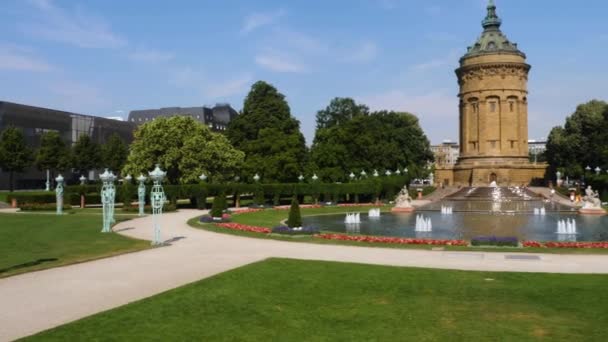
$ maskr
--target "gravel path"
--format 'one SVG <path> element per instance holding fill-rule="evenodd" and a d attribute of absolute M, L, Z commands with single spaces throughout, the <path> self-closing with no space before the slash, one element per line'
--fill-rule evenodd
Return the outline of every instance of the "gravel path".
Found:
<path fill-rule="evenodd" d="M 572 273 L 608 273 L 608 255 L 571 255 L 432 251 L 308 244 L 249 238 L 210 232 L 189 227 L 185 221 L 200 214 L 198 210 L 181 210 L 177 212 L 163 215 L 163 239 L 171 242 L 169 246 L 78 264 L 19 275 L 0 280 L 0 303 L 4 304 L 0 315 L 0 341 L 19 338 L 144 298 L 244 265 L 272 257 L 364 263 L 371 264 L 469 270 Z M 152 221 L 150 216 L 120 223 L 113 229 L 121 234 L 148 240 L 152 237 Z"/>

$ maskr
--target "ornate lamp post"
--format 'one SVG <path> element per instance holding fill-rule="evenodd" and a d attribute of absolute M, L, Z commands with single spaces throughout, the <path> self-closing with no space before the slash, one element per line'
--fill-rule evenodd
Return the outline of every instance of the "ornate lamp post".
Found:
<path fill-rule="evenodd" d="M 49 176 L 50 172 L 48 168 L 46 171 L 46 181 L 45 185 L 46 185 L 45 191 L 50 191 L 50 181 Z"/>
<path fill-rule="evenodd" d="M 318 180 L 318 176 L 315 174 L 317 173 L 313 174 L 312 179 L 313 181 L 317 181 Z"/>
<path fill-rule="evenodd" d="M 116 192 L 114 184 L 116 177 L 113 173 L 106 168 L 104 172 L 99 176 L 103 184 L 101 192 L 101 197 L 103 208 L 103 222 L 102 233 L 107 233 L 111 232 L 111 225 L 114 221 L 114 214 L 115 196 Z"/>
<path fill-rule="evenodd" d="M 376 177 L 380 176 L 379 175 L 378 171 L 376 170 L 374 170 L 373 176 Z"/>
<path fill-rule="evenodd" d="M 596 167 L 594 171 L 596 172 L 596 175 L 599 175 L 601 171 L 601 169 L 598 165 L 598 167 Z"/>
<path fill-rule="evenodd" d="M 63 203 L 63 191 L 64 193 L 63 186 L 64 178 L 63 178 L 60 173 L 56 179 L 56 187 L 55 191 L 56 193 L 56 214 L 58 215 L 62 215 Z"/>
<path fill-rule="evenodd" d="M 392 174 L 390 170 L 386 170 L 385 175 L 387 176 L 391 176 Z"/>
<path fill-rule="evenodd" d="M 405 167 L 403 171 L 405 171 L 403 172 L 407 174 L 409 171 L 407 167 L 406 168 Z"/>
<path fill-rule="evenodd" d="M 367 175 L 368 174 L 364 171 L 366 170 L 362 170 L 360 174 L 361 176 L 361 178 L 365 178 Z"/>
<path fill-rule="evenodd" d="M 350 180 L 353 181 L 355 177 L 355 175 L 352 171 L 349 175 Z"/>
<path fill-rule="evenodd" d="M 395 175 L 396 173 L 399 177 L 401 174 L 401 172 L 398 168 L 395 172 Z"/>
<path fill-rule="evenodd" d="M 85 176 L 83 175 L 81 175 L 79 179 L 80 183 L 80 185 L 85 185 L 86 180 L 87 180 Z"/>
<path fill-rule="evenodd" d="M 139 212 L 139 216 L 144 216 L 145 198 L 146 190 L 144 182 L 148 179 L 142 174 L 136 179 L 139 183 L 138 190 L 138 198 Z"/>
<path fill-rule="evenodd" d="M 204 182 L 206 181 L 207 177 L 203 172 L 199 177 L 200 180 Z"/>
<path fill-rule="evenodd" d="M 256 173 L 253 178 L 255 182 L 258 182 L 260 180 L 260 176 Z"/>
<path fill-rule="evenodd" d="M 299 182 L 303 182 L 304 178 L 304 177 L 301 173 L 298 177 Z"/>
<path fill-rule="evenodd" d="M 160 219 L 162 214 L 162 210 L 166 197 L 161 184 L 166 174 L 167 173 L 161 170 L 158 163 L 155 168 L 152 172 L 148 172 L 150 177 L 154 183 L 151 193 L 151 203 L 153 215 L 154 237 L 151 245 L 161 245 L 162 243 L 160 234 L 161 230 Z"/>

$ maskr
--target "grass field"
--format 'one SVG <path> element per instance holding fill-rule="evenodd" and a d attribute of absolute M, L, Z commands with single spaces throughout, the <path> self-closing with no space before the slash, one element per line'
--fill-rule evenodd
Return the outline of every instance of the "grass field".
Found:
<path fill-rule="evenodd" d="M 421 269 L 278 259 L 272 259 L 234 270 L 41 333 L 25 340 L 38 341 L 106 340 L 205 341 L 604 341 L 608 330 L 608 293 L 605 289 L 608 279 L 607 275 L 574 275 L 474 272 Z"/>
<path fill-rule="evenodd" d="M 333 244 L 357 246 L 391 248 L 423 249 L 430 250 L 435 246 L 423 245 L 378 244 L 373 244 L 362 242 L 358 242 L 320 239 L 309 236 L 288 236 L 277 234 L 264 234 L 233 230 L 222 228 L 212 224 L 206 224 L 200 223 L 196 217 L 195 219 L 188 220 L 188 224 L 193 227 L 215 232 L 248 237 L 255 238 L 279 240 L 283 241 L 325 244 Z M 608 249 L 580 249 L 558 248 L 546 248 L 476 247 L 450 246 L 442 246 L 445 250 L 456 251 L 504 252 L 537 253 L 582 254 L 608 254 Z M 283 220 L 287 219 L 288 214 L 288 210 L 277 210 L 270 209 L 256 212 L 233 215 L 231 220 L 234 222 L 248 225 L 272 228 L 277 225 Z M 325 207 L 314 209 L 301 209 L 302 216 L 313 215 L 325 215 L 350 212 L 367 212 L 371 207 Z M 388 212 L 391 207 L 383 207 L 382 212 Z"/>
<path fill-rule="evenodd" d="M 149 248 L 149 241 L 131 239 L 115 233 L 105 234 L 100 233 L 101 227 L 101 215 L 80 213 L 58 216 L 51 214 L 32 213 L 34 214 L 0 214 L 0 250 L 2 254 L 0 261 L 0 277 L 84 261 Z M 125 220 L 117 216 L 118 221 Z"/>

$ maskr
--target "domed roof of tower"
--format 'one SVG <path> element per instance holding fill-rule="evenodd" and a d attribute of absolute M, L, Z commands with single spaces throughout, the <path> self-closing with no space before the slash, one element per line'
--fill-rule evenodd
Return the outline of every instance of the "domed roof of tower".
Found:
<path fill-rule="evenodd" d="M 501 32 L 500 28 L 502 21 L 498 16 L 496 12 L 496 6 L 493 0 L 489 0 L 487 8 L 487 14 L 482 23 L 484 30 L 481 35 L 473 45 L 468 47 L 466 54 L 462 57 L 462 59 L 485 54 L 498 54 L 503 53 L 518 54 L 525 58 L 525 54 L 519 50 L 516 43 L 510 42 L 506 36 Z"/>

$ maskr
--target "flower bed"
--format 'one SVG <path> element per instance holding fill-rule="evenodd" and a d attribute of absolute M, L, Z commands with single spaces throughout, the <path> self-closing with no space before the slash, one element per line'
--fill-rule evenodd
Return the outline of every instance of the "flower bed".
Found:
<path fill-rule="evenodd" d="M 337 204 L 338 207 L 360 207 L 379 206 L 383 206 L 386 204 L 382 203 L 377 204 L 375 203 L 340 203 L 342 204 Z"/>
<path fill-rule="evenodd" d="M 241 214 L 252 213 L 257 212 L 265 210 L 261 208 L 257 209 L 251 208 L 247 208 L 249 209 L 236 209 L 232 210 L 232 215 L 237 215 Z"/>
<path fill-rule="evenodd" d="M 300 205 L 298 206 L 302 209 L 313 209 L 322 208 L 322 205 L 316 204 L 311 204 L 307 205 Z M 282 206 L 275 206 L 274 209 L 277 210 L 289 210 L 291 206 L 289 205 L 284 205 Z"/>
<path fill-rule="evenodd" d="M 313 236 L 315 237 L 330 240 L 350 241 L 374 243 L 398 244 L 411 245 L 430 245 L 453 246 L 467 246 L 469 242 L 462 240 L 451 240 L 429 239 L 423 239 L 403 238 L 391 237 L 369 236 L 359 236 L 343 234 L 320 234 Z"/>
<path fill-rule="evenodd" d="M 522 242 L 523 247 L 546 248 L 591 248 L 608 249 L 608 242 L 604 241 L 596 242 L 549 242 L 527 241 Z"/>
<path fill-rule="evenodd" d="M 244 231 L 258 233 L 262 233 L 266 234 L 271 233 L 271 229 L 264 227 L 251 226 L 237 223 L 217 223 L 216 226 L 233 230 Z"/>

